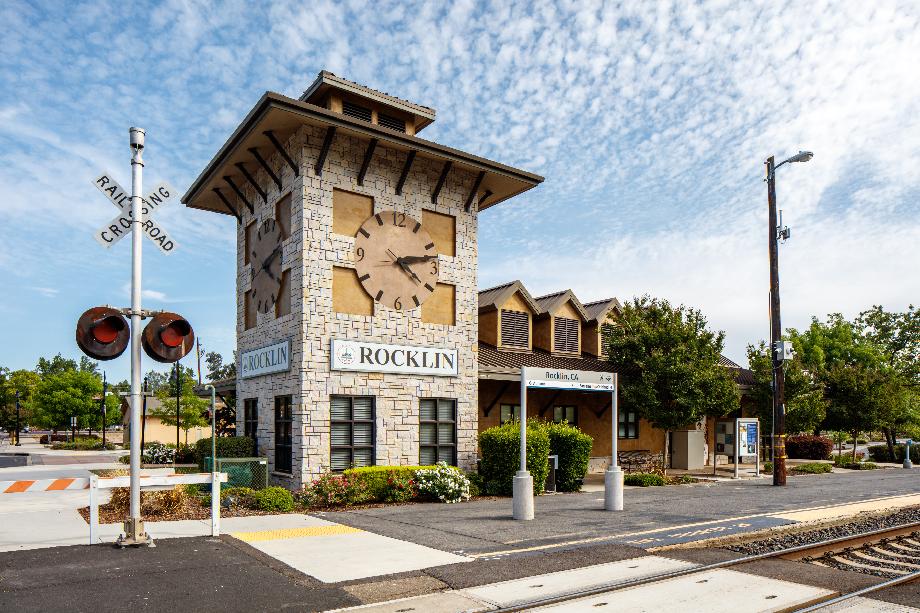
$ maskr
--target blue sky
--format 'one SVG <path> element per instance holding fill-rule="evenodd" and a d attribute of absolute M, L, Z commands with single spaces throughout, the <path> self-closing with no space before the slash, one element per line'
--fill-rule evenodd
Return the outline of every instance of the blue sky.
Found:
<path fill-rule="evenodd" d="M 128 304 L 130 241 L 104 251 L 91 236 L 115 211 L 90 184 L 95 172 L 108 168 L 127 186 L 131 183 L 126 129 L 133 124 L 147 128 L 145 184 L 166 178 L 182 193 L 266 89 L 297 97 L 322 69 L 437 109 L 438 119 L 422 136 L 541 174 L 547 182 L 521 197 L 484 212 L 480 219 L 480 287 L 520 278 L 535 295 L 571 287 L 582 300 L 651 294 L 702 308 L 714 328 L 727 331 L 726 355 L 744 363 L 744 347 L 767 334 L 766 202 L 762 160 L 811 149 L 815 160 L 779 170 L 778 200 L 794 236 L 780 250 L 784 326 L 806 326 L 811 315 L 838 311 L 851 316 L 875 303 L 902 310 L 920 297 L 920 78 L 920 8 L 915 2 L 535 2 L 188 2 L 5 2 L 0 5 L 4 33 L 0 80 L 0 365 L 31 369 L 40 355 L 80 355 L 72 337 L 76 318 L 85 308 L 102 303 Z M 230 356 L 235 342 L 234 261 L 235 219 L 174 206 L 157 214 L 181 246 L 167 258 L 145 243 L 145 307 L 173 309 L 189 317 L 205 348 Z M 114 379 L 128 376 L 128 355 L 104 365 Z"/>

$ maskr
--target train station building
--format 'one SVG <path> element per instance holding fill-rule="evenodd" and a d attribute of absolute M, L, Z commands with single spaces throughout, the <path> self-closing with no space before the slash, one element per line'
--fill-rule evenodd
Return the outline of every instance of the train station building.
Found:
<path fill-rule="evenodd" d="M 420 138 L 419 134 L 435 120 L 436 110 L 374 90 L 323 71 L 297 100 L 269 91 L 260 99 L 182 197 L 185 205 L 236 219 L 237 378 L 235 384 L 238 434 L 254 438 L 259 453 L 268 457 L 274 482 L 296 489 L 324 471 L 367 465 L 419 465 L 443 460 L 469 470 L 476 466 L 478 433 L 486 427 L 514 418 L 519 391 L 513 382 L 523 366 L 609 371 L 600 343 L 607 315 L 619 306 L 615 299 L 583 304 L 569 291 L 533 298 L 519 281 L 480 292 L 477 286 L 479 214 L 542 183 L 539 175 Z M 599 398 L 539 390 L 530 400 L 528 415 L 572 421 L 596 438 L 592 469 L 601 469 L 609 459 L 610 408 Z M 625 448 L 658 450 L 664 438 L 628 414 L 619 423 Z"/>

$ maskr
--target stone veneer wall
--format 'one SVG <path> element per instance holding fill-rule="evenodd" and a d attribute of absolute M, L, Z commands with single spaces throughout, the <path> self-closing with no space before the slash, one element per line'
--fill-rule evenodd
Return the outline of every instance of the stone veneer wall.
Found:
<path fill-rule="evenodd" d="M 400 196 L 394 192 L 407 153 L 378 145 L 362 186 L 356 184 L 367 141 L 338 133 L 328 153 L 322 176 L 316 176 L 314 166 L 325 135 L 324 128 L 304 126 L 287 141 L 286 149 L 300 159 L 301 174 L 298 178 L 276 153 L 269 164 L 283 172 L 281 191 L 261 170 L 255 179 L 269 191 L 268 202 L 255 209 L 257 224 L 274 215 L 274 203 L 290 189 L 293 194 L 291 236 L 283 245 L 282 270 L 291 269 L 292 313 L 276 319 L 273 313 L 257 315 L 257 326 L 244 331 L 244 294 L 249 288 L 250 266 L 243 264 L 244 230 L 252 218 L 242 201 L 236 204 L 245 216 L 238 229 L 237 270 L 237 345 L 239 353 L 291 338 L 291 372 L 237 380 L 237 428 L 243 432 L 244 399 L 258 397 L 259 411 L 258 435 L 260 453 L 269 457 L 270 470 L 274 468 L 274 396 L 293 395 L 294 430 L 293 476 L 273 473 L 273 481 L 296 489 L 329 467 L 330 443 L 330 395 L 375 395 L 376 465 L 411 465 L 419 462 L 419 398 L 451 398 L 457 401 L 458 465 L 473 469 L 476 457 L 478 356 L 477 231 L 477 211 L 466 212 L 463 206 L 476 174 L 453 167 L 434 205 L 430 197 L 444 164 L 417 157 Z M 420 221 L 424 208 L 456 217 L 456 257 L 440 256 L 440 281 L 456 285 L 456 326 L 422 323 L 420 309 L 399 312 L 375 303 L 374 317 L 332 312 L 332 266 L 353 267 L 353 237 L 331 234 L 333 187 L 373 196 L 375 212 L 394 208 Z M 459 378 L 369 373 L 333 372 L 329 369 L 331 338 L 458 349 Z M 244 190 L 251 203 L 261 203 L 261 199 L 249 186 Z"/>

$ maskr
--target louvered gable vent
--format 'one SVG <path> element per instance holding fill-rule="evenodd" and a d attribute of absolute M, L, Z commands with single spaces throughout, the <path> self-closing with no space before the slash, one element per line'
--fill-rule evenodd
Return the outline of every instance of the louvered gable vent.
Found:
<path fill-rule="evenodd" d="M 579 321 L 573 319 L 558 317 L 554 317 L 554 351 L 570 353 L 578 353 L 578 337 L 580 325 Z"/>
<path fill-rule="evenodd" d="M 501 310 L 501 345 L 504 347 L 525 349 L 529 348 L 529 317 L 527 313 L 518 311 Z"/>
<path fill-rule="evenodd" d="M 378 124 L 385 127 L 402 132 L 406 132 L 406 123 L 404 120 L 396 118 L 392 116 L 381 113 L 378 113 Z"/>
<path fill-rule="evenodd" d="M 370 122 L 372 115 L 371 110 L 367 108 L 347 101 L 343 101 L 343 114 L 357 118 L 366 121 Z"/>

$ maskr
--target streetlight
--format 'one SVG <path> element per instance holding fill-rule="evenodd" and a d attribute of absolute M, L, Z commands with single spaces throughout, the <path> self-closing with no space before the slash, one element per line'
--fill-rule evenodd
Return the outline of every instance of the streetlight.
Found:
<path fill-rule="evenodd" d="M 768 232 L 770 268 L 771 344 L 773 375 L 773 419 L 774 433 L 773 450 L 774 460 L 773 485 L 782 486 L 786 484 L 785 449 L 785 413 L 783 360 L 791 354 L 791 347 L 787 348 L 781 340 L 782 335 L 780 313 L 778 261 L 778 245 L 780 238 L 784 241 L 790 237 L 789 227 L 781 227 L 777 222 L 777 215 L 775 185 L 775 170 L 786 163 L 806 162 L 812 159 L 813 153 L 809 151 L 802 151 L 775 165 L 773 155 L 766 160 L 768 190 L 769 226 Z"/>

